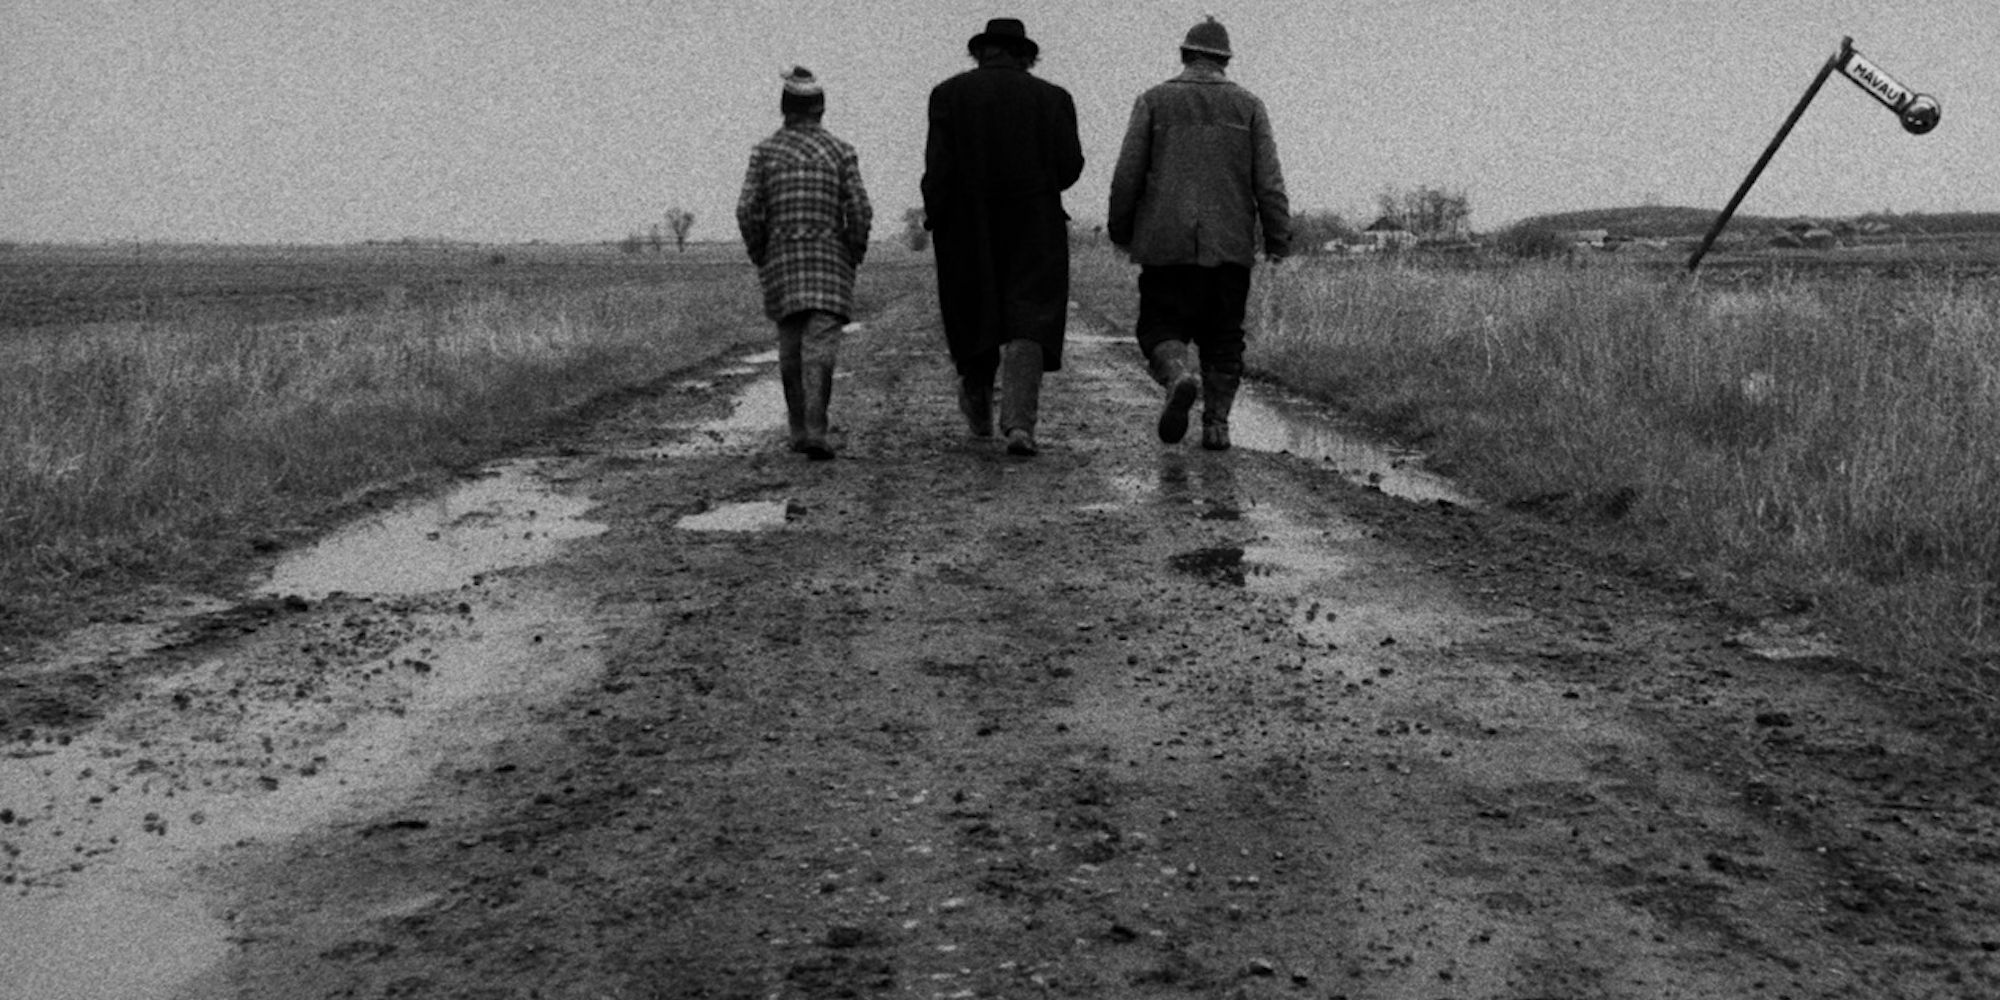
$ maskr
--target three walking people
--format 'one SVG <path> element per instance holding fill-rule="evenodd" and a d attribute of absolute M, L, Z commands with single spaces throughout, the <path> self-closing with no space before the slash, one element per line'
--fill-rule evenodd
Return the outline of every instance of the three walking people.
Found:
<path fill-rule="evenodd" d="M 1084 169 L 1074 101 L 1066 90 L 1031 74 L 1040 52 L 1020 20 L 996 17 L 966 43 L 975 66 L 938 84 L 930 93 L 921 197 L 935 252 L 940 313 L 957 380 L 960 410 L 975 437 L 1000 435 L 1012 455 L 1034 456 L 1043 375 L 1061 370 L 1069 297 L 1069 219 L 1061 200 Z M 1164 395 L 1156 433 L 1170 445 L 1184 439 L 1196 397 L 1203 401 L 1201 444 L 1215 450 L 1229 448 L 1228 419 L 1243 371 L 1244 319 L 1250 272 L 1260 255 L 1275 262 L 1290 252 L 1290 214 L 1271 123 L 1261 100 L 1225 76 L 1232 53 L 1226 28 L 1210 16 L 1181 40 L 1182 72 L 1141 94 L 1133 109 L 1112 178 L 1106 233 L 1139 267 L 1140 308 L 1134 334 Z M 840 326 L 852 311 L 853 270 L 864 255 L 870 215 L 852 149 L 819 126 L 823 97 L 811 74 L 799 68 L 785 78 L 785 128 L 756 147 L 738 206 L 739 227 L 764 283 L 767 314 L 777 321 L 793 448 L 816 458 L 833 457 L 825 417 Z"/>

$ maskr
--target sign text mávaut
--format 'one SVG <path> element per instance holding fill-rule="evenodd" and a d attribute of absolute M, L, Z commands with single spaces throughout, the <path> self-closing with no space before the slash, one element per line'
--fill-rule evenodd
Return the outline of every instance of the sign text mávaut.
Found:
<path fill-rule="evenodd" d="M 1844 73 L 1891 109 L 1899 112 L 1914 98 L 1912 93 L 1857 52 L 1853 52 L 1842 68 Z"/>

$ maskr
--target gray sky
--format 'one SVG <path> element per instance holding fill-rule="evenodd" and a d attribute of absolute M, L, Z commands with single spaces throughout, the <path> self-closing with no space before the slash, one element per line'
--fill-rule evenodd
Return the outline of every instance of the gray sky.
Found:
<path fill-rule="evenodd" d="M 1208 10 L 1227 24 L 1238 56 L 1230 73 L 1269 104 L 1294 207 L 1366 215 L 1383 188 L 1428 185 L 1466 190 L 1481 229 L 1542 212 L 1654 202 L 1720 208 L 1844 34 L 1874 63 L 1944 104 L 1943 124 L 1922 138 L 1903 133 L 1889 112 L 1844 78 L 1831 79 L 1741 210 L 1753 214 L 1853 214 L 1868 211 L 2000 210 L 2000 15 L 1989 0 L 1895 3 L 1854 0 L 1298 0 L 1289 3 L 1161 0 L 977 3 L 854 0 L 0 0 L 0 239 L 330 242 L 410 236 L 499 241 L 609 239 L 646 228 L 674 204 L 695 212 L 694 239 L 734 239 L 733 206 L 749 147 L 776 126 L 780 70 L 804 63 L 829 89 L 828 128 L 857 145 L 883 237 L 895 234 L 902 210 L 917 203 L 928 88 L 968 66 L 963 46 L 990 16 L 1020 16 L 1043 49 L 1039 72 L 1076 96 L 1088 169 L 1067 203 L 1078 219 L 1102 218 L 1110 168 L 1134 96 L 1177 70 L 1178 40 Z"/>

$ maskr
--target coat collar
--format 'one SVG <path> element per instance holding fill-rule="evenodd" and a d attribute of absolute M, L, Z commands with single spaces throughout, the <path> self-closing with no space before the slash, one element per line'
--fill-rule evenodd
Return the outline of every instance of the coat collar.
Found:
<path fill-rule="evenodd" d="M 1224 68 L 1206 60 L 1197 60 L 1184 66 L 1183 71 L 1173 79 L 1177 82 L 1206 83 L 1229 83 Z"/>

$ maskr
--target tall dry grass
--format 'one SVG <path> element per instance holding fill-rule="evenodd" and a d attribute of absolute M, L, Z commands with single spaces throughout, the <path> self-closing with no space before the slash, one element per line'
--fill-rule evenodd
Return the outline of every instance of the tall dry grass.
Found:
<path fill-rule="evenodd" d="M 1797 278 L 1750 289 L 1709 288 L 1631 270 L 1542 264 L 1476 271 L 1368 264 L 1261 269 L 1253 302 L 1252 363 L 1262 374 L 1327 399 L 1391 433 L 1419 441 L 1476 492 L 1502 502 L 1545 503 L 1624 533 L 1626 542 L 1705 573 L 1809 597 L 1875 654 L 1962 690 L 2000 695 L 2000 520 L 1991 507 L 2000 490 L 2000 285 L 1978 281 Z"/>
<path fill-rule="evenodd" d="M 489 288 L 441 304 L 407 305 L 392 299 L 379 309 L 266 325 L 199 311 L 167 321 L 5 331 L 0 383 L 0 610 L 29 617 L 52 598 L 72 600 L 82 591 L 197 568 L 242 552 L 225 541 L 233 532 L 319 509 L 364 486 L 418 476 L 487 456 L 609 388 L 645 383 L 766 331 L 748 281 L 728 284 L 660 281 L 524 294 Z"/>

